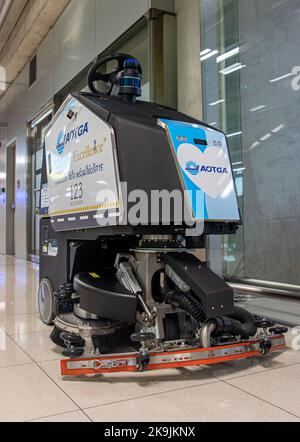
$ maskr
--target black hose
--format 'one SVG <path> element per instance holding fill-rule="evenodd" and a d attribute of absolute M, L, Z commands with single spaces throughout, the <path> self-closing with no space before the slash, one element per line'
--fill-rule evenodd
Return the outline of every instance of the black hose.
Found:
<path fill-rule="evenodd" d="M 230 315 L 230 319 L 232 319 L 232 333 L 235 335 L 240 335 L 243 339 L 247 339 L 256 335 L 257 329 L 253 315 L 246 310 L 240 307 L 235 306 L 234 313 L 233 315 Z"/>
<path fill-rule="evenodd" d="M 244 309 L 240 307 L 235 306 L 233 314 L 227 317 L 221 317 L 213 319 L 216 323 L 216 329 L 213 335 L 218 335 L 226 333 L 235 336 L 241 336 L 242 339 L 248 339 L 256 335 L 257 329 L 253 315 Z M 167 302 L 180 308 L 190 314 L 198 323 L 203 324 L 206 320 L 206 315 L 202 303 L 194 298 L 191 293 L 185 293 L 171 290 L 164 292 L 164 298 Z"/>
<path fill-rule="evenodd" d="M 225 333 L 230 334 L 234 336 L 241 336 L 242 339 L 248 339 L 256 335 L 257 329 L 253 315 L 244 309 L 240 307 L 235 306 L 233 314 L 226 317 L 220 317 L 213 320 L 216 324 L 214 335 L 220 335 Z"/>
<path fill-rule="evenodd" d="M 177 306 L 188 313 L 199 323 L 205 322 L 206 316 L 202 304 L 193 298 L 191 294 L 187 293 L 172 291 L 170 291 L 165 294 L 166 301 L 169 303 Z"/>

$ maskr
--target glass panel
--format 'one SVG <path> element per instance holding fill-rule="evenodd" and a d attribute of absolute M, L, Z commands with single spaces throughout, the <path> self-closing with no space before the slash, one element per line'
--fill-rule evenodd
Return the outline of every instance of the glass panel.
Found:
<path fill-rule="evenodd" d="M 41 174 L 37 174 L 36 177 L 35 191 L 36 190 L 41 189 L 41 182 L 42 176 Z"/>
<path fill-rule="evenodd" d="M 44 152 L 43 149 L 42 149 L 37 152 L 36 151 L 36 156 L 35 163 L 36 171 L 38 171 L 42 169 L 43 153 Z"/>
<path fill-rule="evenodd" d="M 237 236 L 223 238 L 223 272 L 228 275 L 287 283 L 300 284 L 300 276 L 298 270 L 300 263 L 300 241 L 298 231 L 298 221 L 300 213 L 299 176 L 299 165 L 300 157 L 298 141 L 299 114 L 298 107 L 300 68 L 293 70 L 299 63 L 300 49 L 298 42 L 300 34 L 299 22 L 300 4 L 297 0 L 201 0 L 202 58 L 205 120 L 227 133 L 231 152 L 243 221 L 243 225 Z"/>
<path fill-rule="evenodd" d="M 36 191 L 35 196 L 35 205 L 37 211 L 40 207 L 40 193 L 41 193 L 40 191 Z"/>
<path fill-rule="evenodd" d="M 145 101 L 150 101 L 149 69 L 149 63 L 148 40 L 148 25 L 136 34 L 123 45 L 118 48 L 118 52 L 128 53 L 128 54 L 132 55 L 140 61 L 142 67 L 143 73 L 142 91 L 142 95 L 141 99 Z"/>
<path fill-rule="evenodd" d="M 40 195 L 41 181 L 42 177 L 41 173 L 44 149 L 44 144 L 46 129 L 52 117 L 48 113 L 42 121 L 39 117 L 37 124 L 30 124 L 29 129 L 29 137 L 28 142 L 31 155 L 30 156 L 31 160 L 30 193 L 30 221 L 29 245 L 30 243 L 29 251 L 29 255 L 38 255 L 39 251 L 39 227 L 40 215 L 39 217 Z"/>
<path fill-rule="evenodd" d="M 116 45 L 113 50 L 114 53 L 120 52 L 121 53 L 126 53 L 131 55 L 139 60 L 141 64 L 143 72 L 142 91 L 142 95 L 141 99 L 145 101 L 150 101 L 150 94 L 149 71 L 149 61 L 148 38 L 148 26 L 145 26 L 132 37 L 128 39 L 126 43 L 118 46 Z M 106 68 L 104 65 L 100 70 L 100 72 L 105 73 L 111 72 L 117 70 L 118 66 L 117 61 L 112 61 L 106 64 Z M 98 81 L 97 87 L 101 92 L 106 93 L 107 89 L 107 85 L 101 81 Z M 89 88 L 87 85 L 83 88 L 81 88 L 81 92 L 89 92 Z"/>

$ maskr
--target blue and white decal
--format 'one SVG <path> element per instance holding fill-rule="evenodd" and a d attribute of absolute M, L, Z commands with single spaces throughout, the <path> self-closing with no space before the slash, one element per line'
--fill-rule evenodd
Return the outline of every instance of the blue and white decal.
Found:
<path fill-rule="evenodd" d="M 197 220 L 211 221 L 240 222 L 240 216 L 231 165 L 228 150 L 227 141 L 225 135 L 218 131 L 200 125 L 192 124 L 169 120 L 161 119 L 160 123 L 168 133 L 174 155 L 180 171 L 185 190 L 187 191 L 189 202 L 192 208 L 193 218 Z"/>
<path fill-rule="evenodd" d="M 88 228 L 99 227 L 100 220 L 105 217 L 119 220 L 121 216 L 121 205 L 119 191 L 119 175 L 116 155 L 114 133 L 110 125 L 99 118 L 77 100 L 69 97 L 52 121 L 47 129 L 45 140 L 45 148 L 46 152 L 49 202 L 49 214 L 55 230 L 59 231 L 70 230 L 78 228 Z"/>
<path fill-rule="evenodd" d="M 59 155 L 62 155 L 64 151 L 65 143 L 65 135 L 63 130 L 61 130 L 57 138 L 57 142 L 56 149 Z"/>
<path fill-rule="evenodd" d="M 88 123 L 87 121 L 86 123 L 85 123 L 66 133 L 65 132 L 64 130 L 61 130 L 57 138 L 57 143 L 56 148 L 59 155 L 62 155 L 64 151 L 66 145 L 71 142 L 80 138 L 89 132 Z"/>

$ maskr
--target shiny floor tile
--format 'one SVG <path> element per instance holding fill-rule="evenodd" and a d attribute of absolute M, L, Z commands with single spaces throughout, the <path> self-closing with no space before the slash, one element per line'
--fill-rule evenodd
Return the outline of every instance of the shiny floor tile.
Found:
<path fill-rule="evenodd" d="M 21 315 L 12 316 L 8 316 L 0 317 L 0 327 L 10 335 L 14 336 L 18 336 L 26 334 L 33 333 L 44 332 L 50 334 L 53 328 L 45 325 L 41 321 L 38 313 L 33 314 Z"/>
<path fill-rule="evenodd" d="M 266 356 L 268 357 L 262 358 L 255 358 L 244 360 L 230 362 L 214 365 L 207 367 L 211 375 L 223 380 L 231 379 L 239 377 L 280 368 L 290 365 L 300 363 L 300 352 L 297 352 L 290 350 L 285 351 L 287 352 Z"/>
<path fill-rule="evenodd" d="M 300 385 L 299 381 L 300 375 L 300 364 L 290 366 L 267 372 L 230 380 L 226 382 L 242 390 L 250 393 L 272 404 L 300 417 Z"/>
<path fill-rule="evenodd" d="M 0 421 L 5 422 L 15 422 L 31 420 L 77 410 L 75 405 L 49 378 L 41 369 L 34 364 L 21 366 L 5 368 L 0 368 Z"/>
<path fill-rule="evenodd" d="M 91 422 L 91 418 L 90 420 L 83 412 L 80 411 L 76 412 L 66 413 L 54 416 L 38 419 L 32 421 L 30 422 L 45 423 L 84 423 Z"/>
<path fill-rule="evenodd" d="M 61 353 L 61 349 L 55 346 L 55 345 L 50 339 L 50 333 L 44 332 L 39 332 L 41 333 L 22 334 L 12 337 L 15 341 L 34 361 L 38 362 L 56 360 L 64 359 Z"/>
<path fill-rule="evenodd" d="M 0 301 L 0 317 L 11 316 L 26 314 L 33 314 L 38 312 L 38 308 L 37 304 L 36 299 L 30 298 L 26 298 L 24 295 L 24 299 L 19 299 L 17 300 L 13 299 L 11 300 L 8 298 L 4 300 Z"/>
<path fill-rule="evenodd" d="M 175 370 L 165 370 L 157 372 L 135 373 L 121 373 L 112 375 L 102 375 L 89 377 L 61 378 L 59 364 L 55 361 L 41 364 L 43 369 L 82 409 L 99 405 L 122 401 L 138 397 L 154 395 L 165 391 L 178 390 L 207 383 L 216 382 L 204 368 L 196 368 Z"/>
<path fill-rule="evenodd" d="M 25 285 L 14 282 L 10 280 L 6 280 L 5 282 L 0 283 L 0 300 L 9 298 L 10 299 L 18 299 L 20 298 L 23 299 L 25 295 L 27 299 L 29 296 L 29 298 L 36 297 L 37 293 L 36 289 L 32 289 L 28 287 Z"/>
<path fill-rule="evenodd" d="M 13 342 L 10 337 L 9 337 L 2 331 L 0 331 L 0 367 L 8 367 L 16 365 L 20 365 L 27 364 L 32 362 L 30 358 L 18 347 L 18 345 Z"/>
<path fill-rule="evenodd" d="M 135 421 L 146 422 L 174 422 L 178 421 L 187 422 L 225 422 L 229 421 L 236 422 L 251 422 L 255 421 L 264 422 L 273 421 L 282 422 L 300 422 L 300 420 L 289 414 L 267 403 L 222 382 L 218 382 L 213 384 L 195 387 L 187 389 L 168 392 L 169 393 L 158 394 L 153 397 L 134 399 L 121 404 L 115 404 L 84 410 L 93 421 L 106 422 L 120 421 L 127 422 Z"/>

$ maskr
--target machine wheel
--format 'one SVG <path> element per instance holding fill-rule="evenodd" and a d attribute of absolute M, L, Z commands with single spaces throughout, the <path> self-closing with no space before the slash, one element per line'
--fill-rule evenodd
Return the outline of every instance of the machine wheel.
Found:
<path fill-rule="evenodd" d="M 38 293 L 38 306 L 39 310 L 40 318 L 43 323 L 47 325 L 52 325 L 55 317 L 54 312 L 54 299 L 53 295 L 54 291 L 51 281 L 47 278 L 41 280 Z"/>
<path fill-rule="evenodd" d="M 68 358 L 80 358 L 84 353 L 84 348 L 71 347 L 70 349 L 65 350 L 62 352 L 63 356 L 67 357 Z"/>

